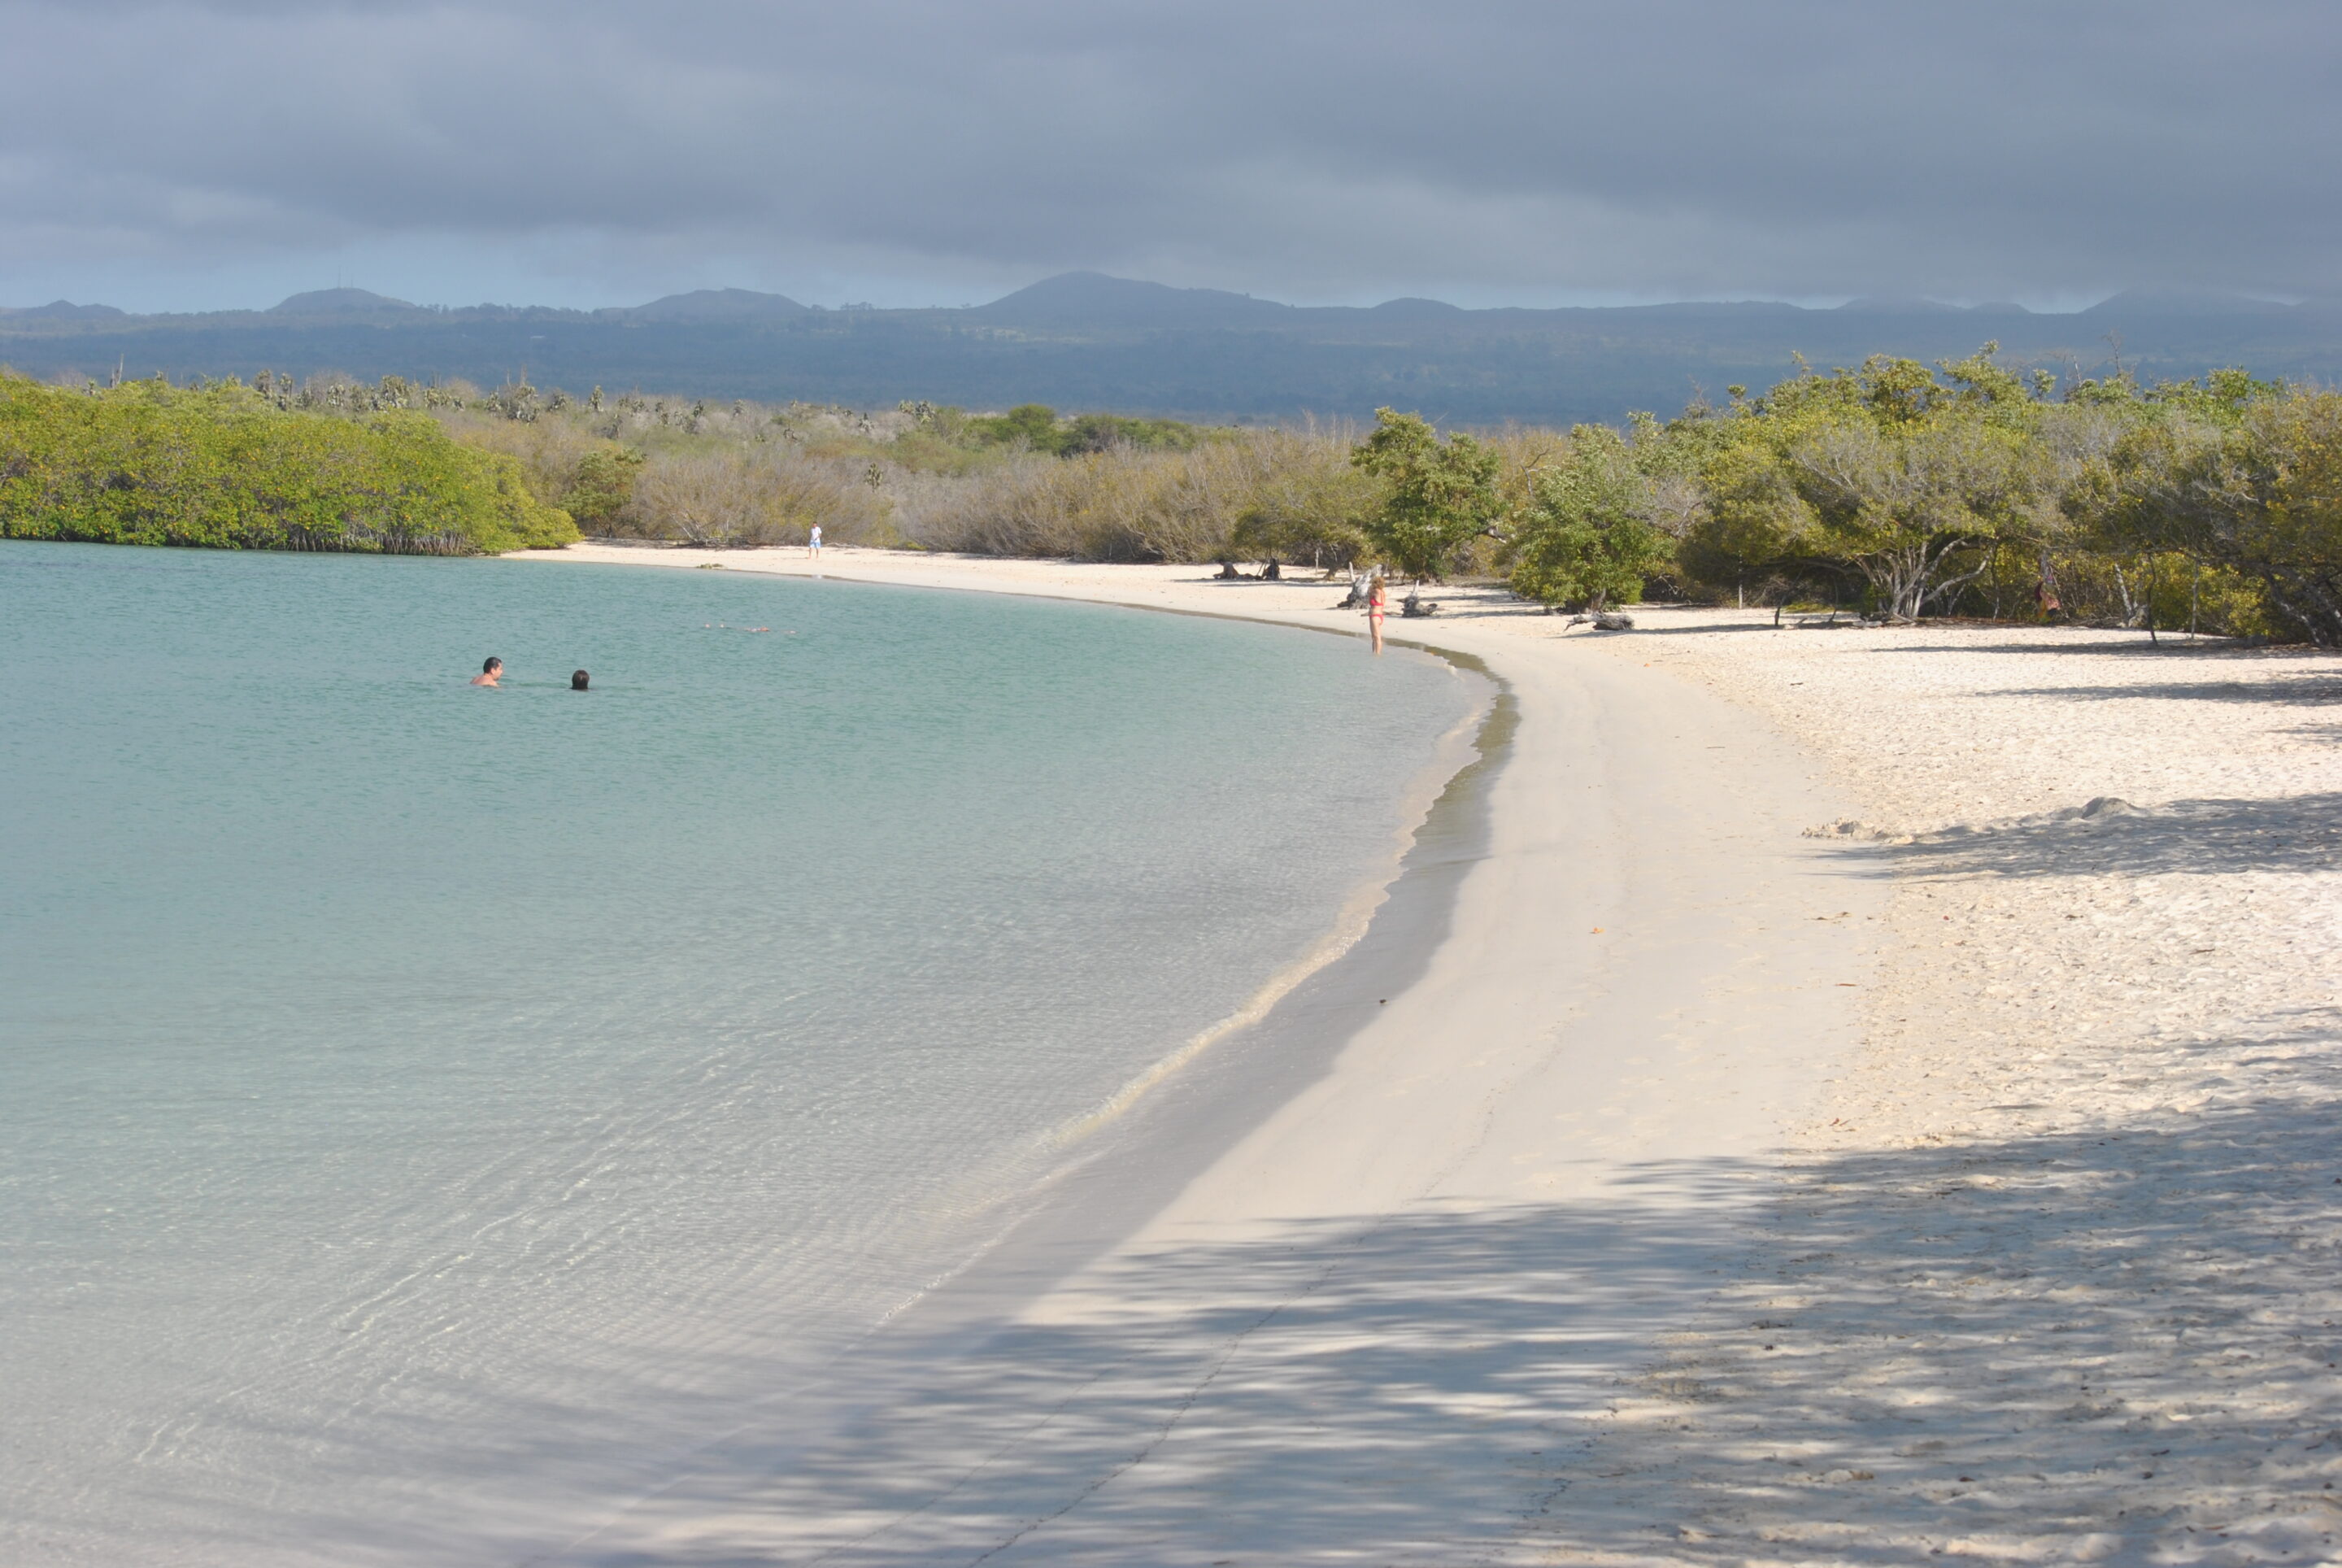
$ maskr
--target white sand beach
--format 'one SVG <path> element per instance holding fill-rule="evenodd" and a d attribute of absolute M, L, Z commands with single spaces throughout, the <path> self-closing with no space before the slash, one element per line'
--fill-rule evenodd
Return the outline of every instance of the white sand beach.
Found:
<path fill-rule="evenodd" d="M 817 1426 L 726 1437 L 675 1488 L 631 1503 L 558 1561 L 583 1563 L 2321 1562 L 2336 1557 L 2342 1454 L 2337 1034 L 2342 659 L 2068 629 L 1773 630 L 1765 613 L 1641 609 L 1636 632 L 1590 633 L 1485 589 L 1392 633 L 1486 660 L 1517 704 L 1517 730 L 1486 794 L 1486 840 L 1457 863 L 1446 929 L 1410 982 L 1383 990 L 1356 960 L 1285 1005 L 1341 1040 L 1327 1061 L 1168 1190 L 1093 1207 L 1132 1222 L 1009 1248 L 911 1360 L 865 1383 Z M 832 578 L 1052 596 L 1359 631 L 1334 584 L 1210 581 L 1207 568 L 959 558 L 832 548 L 819 569 Z M 533 558 L 808 574 L 804 553 L 579 547 Z M 1145 1186 L 1149 1168 L 1099 1162 L 1081 1181 Z"/>

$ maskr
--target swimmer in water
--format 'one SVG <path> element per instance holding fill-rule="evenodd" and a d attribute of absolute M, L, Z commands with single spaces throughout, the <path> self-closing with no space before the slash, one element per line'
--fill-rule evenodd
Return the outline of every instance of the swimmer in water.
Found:
<path fill-rule="evenodd" d="M 570 689 L 574 691 L 586 691 L 589 689 L 589 676 L 586 670 L 581 668 L 574 671 L 570 682 Z"/>
<path fill-rule="evenodd" d="M 497 658 L 491 657 L 485 660 L 481 674 L 472 678 L 470 685 L 476 687 L 498 687 L 504 661 Z"/>

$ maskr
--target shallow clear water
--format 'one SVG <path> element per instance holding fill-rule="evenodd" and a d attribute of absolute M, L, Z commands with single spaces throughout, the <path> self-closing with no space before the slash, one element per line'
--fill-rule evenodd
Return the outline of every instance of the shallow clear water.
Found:
<path fill-rule="evenodd" d="M 826 1360 L 976 1245 L 1059 1151 L 1049 1136 L 1241 1002 L 1315 940 L 1389 850 L 1406 789 L 1479 692 L 1432 658 L 1276 628 L 1026 600 L 586 565 L 260 556 L 8 543 L 0 547 L 0 1560 L 15 1563 L 495 1562 L 642 1485 Z M 508 660 L 505 690 L 464 685 L 488 652 Z"/>

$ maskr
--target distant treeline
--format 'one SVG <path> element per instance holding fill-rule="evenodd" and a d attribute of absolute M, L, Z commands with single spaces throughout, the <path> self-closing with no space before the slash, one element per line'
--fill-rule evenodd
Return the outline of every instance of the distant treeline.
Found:
<path fill-rule="evenodd" d="M 1329 569 L 1377 561 L 1414 577 L 1501 574 L 1521 596 L 1564 608 L 1599 608 L 1658 593 L 1769 606 L 1831 605 L 1887 617 L 2050 618 L 2342 644 L 2342 395 L 2226 372 L 2147 387 L 2125 373 L 2088 379 L 2008 370 L 1992 346 L 1937 365 L 1877 356 L 1856 368 L 1801 373 L 1755 397 L 1737 386 L 1667 420 L 1443 435 L 1421 418 L 1384 409 L 1373 428 L 1235 429 L 1023 406 L 998 416 L 912 402 L 885 411 L 468 386 L 275 377 L 177 391 L 155 383 L 77 392 L 0 381 L 0 527 L 15 535 L 365 548 L 485 548 L 565 538 L 571 519 L 591 534 L 713 545 L 797 544 L 816 522 L 834 542 L 1105 560 L 1267 561 Z M 55 457 L 34 480 L 23 427 Z M 170 444 L 213 456 L 190 467 L 163 455 Z"/>
<path fill-rule="evenodd" d="M 0 373 L 0 537 L 237 548 L 465 554 L 559 545 L 579 537 L 568 516 L 535 499 L 516 460 L 455 441 L 428 415 L 393 410 L 356 419 L 283 408 L 259 390 L 231 383 L 187 390 L 155 380 L 75 391 Z"/>
<path fill-rule="evenodd" d="M 574 399 L 522 387 L 474 395 L 443 415 L 459 437 L 510 452 L 591 531 L 705 543 L 795 543 L 817 520 L 839 541 L 1107 560 L 1260 560 L 1330 568 L 1378 560 L 1412 575 L 1502 574 L 1522 596 L 1572 608 L 1632 601 L 1653 592 L 1772 606 L 1829 605 L 1889 617 L 2057 618 L 2114 625 L 2342 642 L 2342 395 L 2219 371 L 2199 380 L 2143 385 L 2127 373 L 2087 379 L 2008 370 L 1991 346 L 1937 366 L 1879 356 L 1855 368 L 1798 374 L 1756 397 L 1737 386 L 1669 419 L 1442 436 L 1422 419 L 1385 410 L 1371 433 L 1338 426 L 1260 430 L 1058 416 L 1031 405 L 992 417 L 916 403 L 885 412 L 633 397 Z"/>

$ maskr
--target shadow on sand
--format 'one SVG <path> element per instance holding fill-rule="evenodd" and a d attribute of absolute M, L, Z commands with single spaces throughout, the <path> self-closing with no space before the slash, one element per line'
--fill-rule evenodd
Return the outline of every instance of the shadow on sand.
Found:
<path fill-rule="evenodd" d="M 1652 1317 L 1684 1312 L 1722 1282 L 1734 1215 L 1748 1213 L 1748 1171 L 1654 1172 L 1666 1201 L 1626 1192 L 1595 1210 L 1542 1207 L 1406 1215 L 1362 1230 L 1356 1221 L 1292 1224 L 1252 1244 L 1179 1248 L 1116 1266 L 1079 1310 L 1005 1330 L 973 1352 L 914 1369 L 860 1416 L 806 1452 L 735 1447 L 684 1485 L 564 1561 L 611 1564 L 1159 1563 L 1444 1560 L 1457 1549 L 1493 1550 L 1514 1541 L 1622 1375 L 1638 1363 Z"/>
<path fill-rule="evenodd" d="M 2331 1282 L 2342 1251 L 2341 1013 L 2278 1019 L 2259 1033 L 2202 1044 L 2206 1104 L 2154 1126 L 2090 1128 L 1823 1160 L 1799 1171 L 1751 1280 L 1717 1300 L 1742 1311 L 1715 1332 L 1685 1336 L 1551 1505 L 1545 1528 L 1558 1543 L 1699 1563 L 1767 1560 L 1925 1563 L 1946 1556 L 2048 1561 L 2333 1561 L 2342 1519 L 2333 1485 L 2342 1469 L 2342 1334 Z"/>
<path fill-rule="evenodd" d="M 2023 642 L 1909 643 L 1882 647 L 1878 651 L 1921 654 L 2123 655 L 2144 658 L 2214 658 L 2248 660 L 2258 666 L 2289 658 L 2316 657 L 2317 649 L 2292 647 L 2271 648 L 2237 639 L 2207 636 L 2190 640 L 2182 633 L 2164 633 L 2160 640 L 2152 640 L 2142 631 L 2118 631 L 2092 628 L 2076 628 L 2063 639 Z M 1987 624 L 1974 628 L 1980 631 L 2032 629 L 2007 624 Z"/>
<path fill-rule="evenodd" d="M 1173 1249 L 1122 1266 L 1086 1307 L 1009 1329 L 950 1364 L 929 1364 L 808 1452 L 740 1447 L 572 1559 L 605 1564 L 1413 1563 L 1807 1560 L 1927 1563 L 2041 1537 L 2052 1560 L 2217 1560 L 2218 1531 L 2314 1555 L 2341 1516 L 2322 1486 L 2342 1464 L 2342 1330 L 2335 1326 L 2342 1020 L 2321 1012 L 2210 1047 L 2209 1101 L 2165 1125 L 2061 1130 L 1943 1147 L 1850 1153 L 1801 1163 L 1787 1182 L 1744 1165 L 1657 1169 L 1602 1201 L 1405 1215 L 1371 1227 L 1299 1223 L 1246 1244 Z"/>
<path fill-rule="evenodd" d="M 2197 680 L 2133 685 L 2069 686 L 1996 690 L 1996 697 L 2036 697 L 2077 701 L 2156 699 L 2314 707 L 2342 704 L 2342 676 L 2321 673 L 2285 671 L 2274 678 L 2256 682 Z"/>
<path fill-rule="evenodd" d="M 2270 799 L 2186 800 L 2143 811 L 2119 808 L 2087 816 L 2068 812 L 1977 827 L 1961 827 L 1887 842 L 1848 846 L 1842 853 L 1868 860 L 1882 857 L 1900 874 L 1929 879 L 2225 874 L 2254 871 L 2314 874 L 2342 867 L 2342 791 Z"/>

